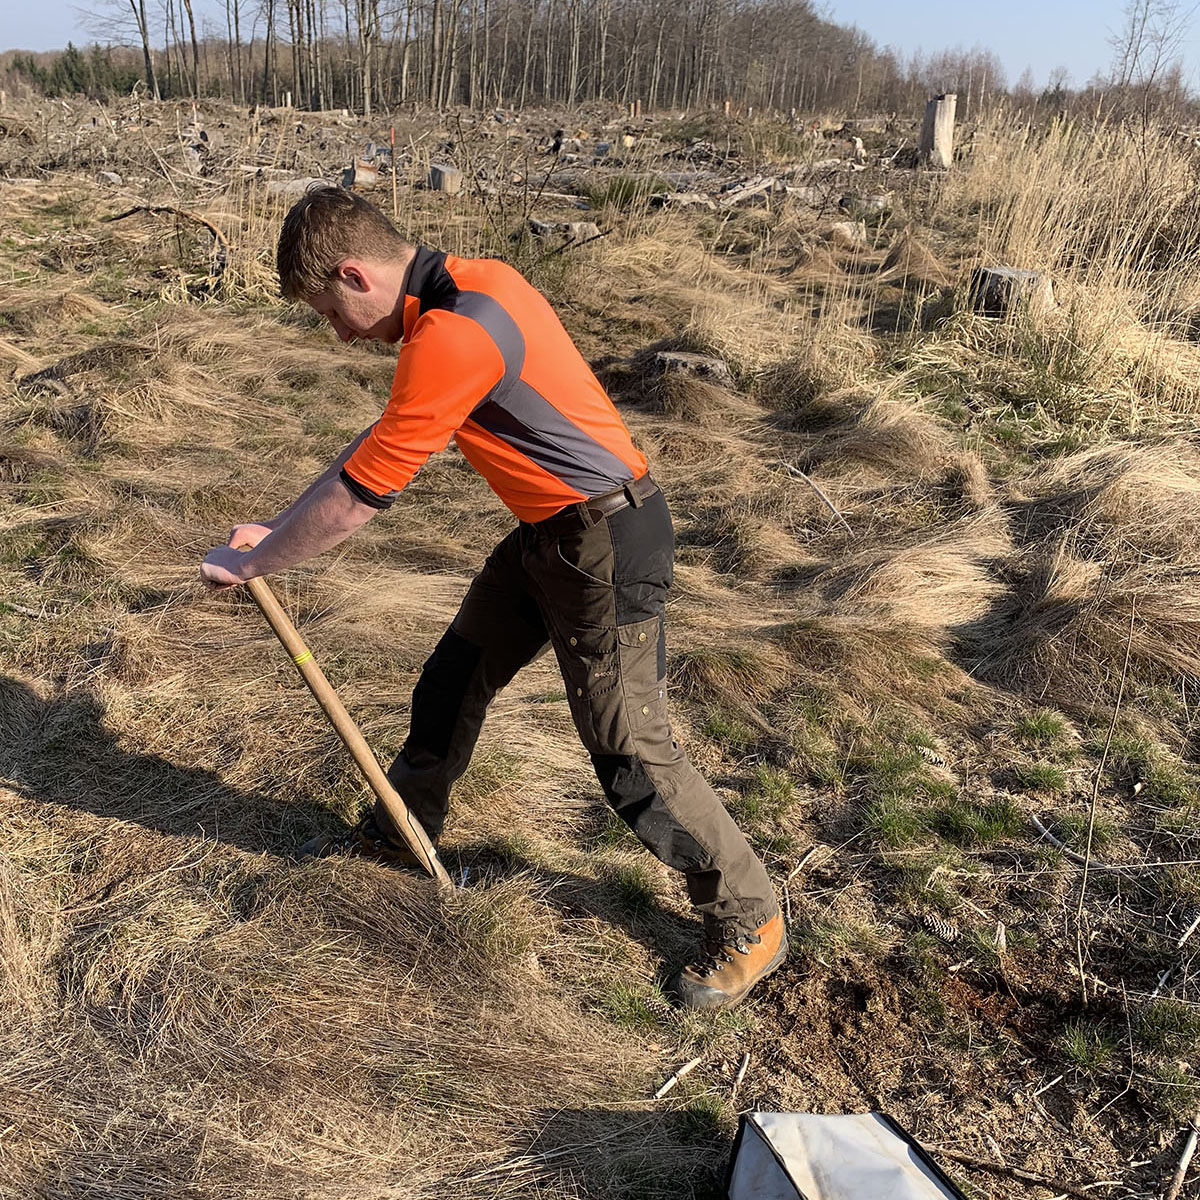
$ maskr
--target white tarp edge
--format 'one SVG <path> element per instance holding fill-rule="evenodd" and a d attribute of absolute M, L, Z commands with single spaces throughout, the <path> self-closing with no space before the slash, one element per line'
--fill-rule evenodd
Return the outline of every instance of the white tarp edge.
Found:
<path fill-rule="evenodd" d="M 881 1114 L 824 1115 L 783 1113 L 753 1113 L 746 1116 L 728 1189 L 729 1200 L 960 1200 L 961 1194 L 941 1181 L 904 1137 L 900 1136 Z"/>

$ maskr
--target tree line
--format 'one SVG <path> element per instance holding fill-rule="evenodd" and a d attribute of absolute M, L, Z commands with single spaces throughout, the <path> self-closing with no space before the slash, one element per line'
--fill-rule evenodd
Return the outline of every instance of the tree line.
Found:
<path fill-rule="evenodd" d="M 729 100 L 743 110 L 900 109 L 932 87 L 956 86 L 959 75 L 974 97 L 1005 88 L 1003 71 L 995 56 L 981 50 L 902 61 L 857 29 L 835 24 L 804 0 L 417 0 L 113 0 L 95 15 L 107 47 L 17 58 L 9 67 L 46 95 L 77 91 L 109 96 L 131 88 L 130 69 L 136 69 L 147 94 L 157 97 L 206 96 L 277 105 L 287 100 L 309 109 L 346 108 L 366 113 L 411 102 L 484 108 L 608 101 L 652 110 L 710 107 Z"/>
<path fill-rule="evenodd" d="M 929 94 L 957 91 L 960 114 L 969 119 L 982 104 L 1005 95 L 1031 107 L 1091 103 L 1097 90 L 1154 90 L 1156 101 L 1191 104 L 1177 67 L 1172 71 L 1159 44 L 1149 81 L 1137 78 L 1138 39 L 1147 40 L 1144 8 L 1163 7 L 1167 0 L 1130 0 L 1129 19 L 1112 77 L 1070 90 L 1065 69 L 1057 71 L 1039 92 L 1028 75 L 1010 89 L 997 56 L 979 47 L 904 58 L 875 44 L 862 30 L 835 24 L 808 0 L 391 0 L 148 0 L 103 0 L 95 24 L 109 45 L 11 59 L 8 69 L 48 96 L 82 92 L 106 97 L 143 87 L 151 97 L 218 97 L 246 103 L 354 110 L 366 114 L 413 102 L 481 108 L 606 101 L 653 111 L 719 107 L 727 99 L 740 111 L 874 113 L 917 110 Z"/>

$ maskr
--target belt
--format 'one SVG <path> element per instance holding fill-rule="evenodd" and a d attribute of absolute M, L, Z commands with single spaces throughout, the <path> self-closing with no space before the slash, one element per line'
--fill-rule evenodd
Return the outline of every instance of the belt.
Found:
<path fill-rule="evenodd" d="M 540 534 L 551 536 L 561 536 L 587 528 L 628 507 L 638 508 L 649 498 L 659 491 L 658 485 L 648 473 L 611 491 L 566 507 L 551 516 L 533 524 L 533 528 Z"/>

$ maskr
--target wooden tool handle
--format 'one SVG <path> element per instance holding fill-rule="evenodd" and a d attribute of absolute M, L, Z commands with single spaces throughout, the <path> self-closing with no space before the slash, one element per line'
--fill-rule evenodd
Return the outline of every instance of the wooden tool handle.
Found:
<path fill-rule="evenodd" d="M 391 784 L 357 726 L 343 705 L 292 622 L 282 608 L 265 578 L 253 578 L 246 583 L 250 593 L 354 760 L 393 824 L 409 847 L 433 877 L 445 888 L 453 887 L 448 875 L 427 835 Z"/>

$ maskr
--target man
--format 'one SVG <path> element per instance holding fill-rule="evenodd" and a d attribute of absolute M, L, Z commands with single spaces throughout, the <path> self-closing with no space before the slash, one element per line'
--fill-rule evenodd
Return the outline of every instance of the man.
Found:
<path fill-rule="evenodd" d="M 610 400 L 542 295 L 503 262 L 455 258 L 407 243 L 381 213 L 361 198 L 336 187 L 308 192 L 286 215 L 277 252 L 282 292 L 326 317 L 342 341 L 373 339 L 400 346 L 391 397 L 381 418 L 358 437 L 298 499 L 270 522 L 236 527 L 227 546 L 211 550 L 200 571 L 210 587 L 227 587 L 293 566 L 334 546 L 393 502 L 430 455 L 454 440 L 520 522 L 489 557 L 415 684 L 409 737 L 387 774 L 435 844 L 447 815 L 451 786 L 467 767 L 490 700 L 524 666 L 552 646 L 561 669 L 575 724 L 610 804 L 656 856 L 685 875 L 690 898 L 704 919 L 702 952 L 672 982 L 683 1005 L 709 1008 L 733 1005 L 783 962 L 788 947 L 778 904 L 764 868 L 725 809 L 673 739 L 666 712 L 664 606 L 673 573 L 673 531 L 666 503 Z M 358 853 L 398 865 L 414 861 L 380 805 L 342 836 L 313 839 L 304 854 Z"/>

